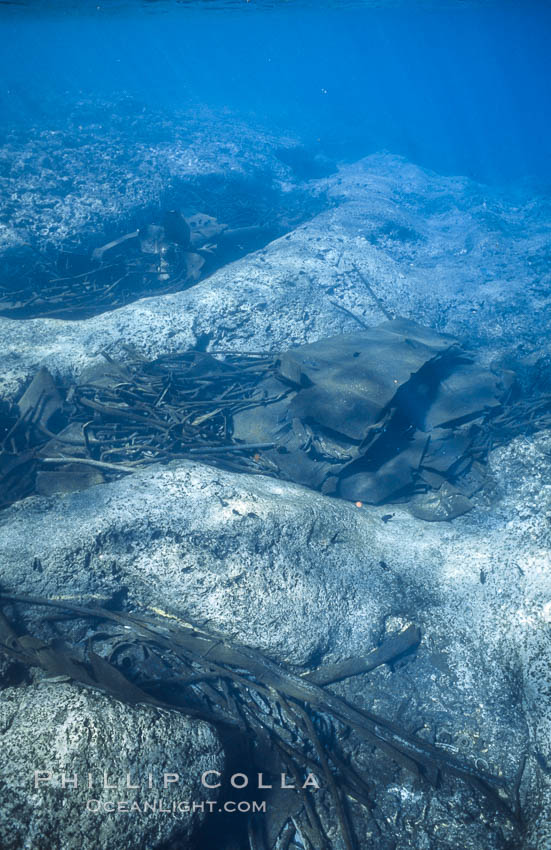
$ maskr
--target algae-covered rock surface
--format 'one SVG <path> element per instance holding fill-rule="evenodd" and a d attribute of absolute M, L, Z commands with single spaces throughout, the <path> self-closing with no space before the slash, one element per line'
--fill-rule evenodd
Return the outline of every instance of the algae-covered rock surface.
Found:
<path fill-rule="evenodd" d="M 16 395 L 22 384 L 41 364 L 61 375 L 77 375 L 104 352 L 124 359 L 128 345 L 151 358 L 199 345 L 210 350 L 277 351 L 396 317 L 406 317 L 440 331 L 455 334 L 488 360 L 524 362 L 531 375 L 549 355 L 545 343 L 550 310 L 546 232 L 551 213 L 545 201 L 504 195 L 468 180 L 441 177 L 391 155 L 376 155 L 340 168 L 338 174 L 309 182 L 310 194 L 324 193 L 330 207 L 261 249 L 219 269 L 207 279 L 183 292 L 145 299 L 85 321 L 33 319 L 23 322 L 0 317 L 0 342 L 5 353 L 1 387 L 3 395 Z"/>
<path fill-rule="evenodd" d="M 109 699 L 103 694 L 58 682 L 41 681 L 22 687 L 7 687 L 0 692 L 0 737 L 2 753 L 0 831 L 1 846 L 10 850 L 23 847 L 44 850 L 54 847 L 80 847 L 86 850 L 101 847 L 120 848 L 157 846 L 176 834 L 182 842 L 189 842 L 204 818 L 199 804 L 209 799 L 215 802 L 217 793 L 202 786 L 200 777 L 204 771 L 221 769 L 223 762 L 219 739 L 206 724 L 188 720 L 175 713 L 162 712 L 148 707 L 131 707 Z"/>
<path fill-rule="evenodd" d="M 520 846 L 538 848 L 548 831 L 547 808 L 548 711 L 544 667 L 548 658 L 549 522 L 551 511 L 545 482 L 549 469 L 549 439 L 544 435 L 515 441 L 490 457 L 496 481 L 493 500 L 450 524 L 427 524 L 400 509 L 357 508 L 289 484 L 209 469 L 198 464 L 180 463 L 62 497 L 28 500 L 5 511 L 0 529 L 3 564 L 2 589 L 49 597 L 74 595 L 83 600 L 119 598 L 122 593 L 129 608 L 160 608 L 264 651 L 278 661 L 306 667 L 363 654 L 399 624 L 414 623 L 421 629 L 422 641 L 414 657 L 334 687 L 355 704 L 396 719 L 447 753 L 460 754 L 468 763 L 501 776 L 510 795 L 517 796 L 528 825 L 526 836 L 457 781 L 449 778 L 437 789 L 415 781 L 382 756 L 354 746 L 352 753 L 370 776 L 377 779 L 370 830 L 378 829 L 377 847 L 391 847 L 398 838 L 404 847 L 437 846 L 467 848 Z M 26 623 L 38 625 L 29 610 Z"/>
<path fill-rule="evenodd" d="M 190 623 L 257 651 L 296 672 L 362 656 L 409 623 L 420 629 L 420 646 L 399 660 L 331 686 L 334 693 L 413 734 L 476 773 L 497 777 L 503 806 L 448 771 L 416 778 L 382 751 L 317 721 L 330 744 L 335 735 L 351 763 L 370 784 L 370 807 L 347 801 L 360 846 L 385 850 L 488 850 L 542 850 L 550 842 L 550 722 L 548 683 L 550 602 L 551 446 L 548 430 L 521 436 L 489 453 L 490 483 L 474 497 L 474 510 L 449 522 L 425 522 L 422 507 L 354 505 L 277 479 L 231 472 L 190 461 L 173 461 L 77 492 L 24 499 L 0 513 L 1 592 L 66 600 Z M 514 369 L 525 388 L 549 389 L 548 380 L 549 268 L 544 239 L 551 212 L 544 201 L 490 190 L 466 179 L 442 177 L 385 153 L 340 166 L 336 174 L 314 169 L 300 185 L 305 198 L 324 198 L 324 209 L 263 247 L 224 266 L 186 291 L 144 299 L 86 320 L 0 318 L 1 396 L 12 401 L 42 365 L 58 379 L 78 377 L 94 363 L 186 351 L 275 352 L 401 317 L 456 337 L 484 364 Z M 34 805 L 35 793 L 17 783 L 35 757 L 73 771 L 98 764 L 104 755 L 118 765 L 181 764 L 192 797 L 204 765 L 219 764 L 220 746 L 213 731 L 176 713 L 143 706 L 129 708 L 111 697 L 68 682 L 47 682 L 7 664 L 1 668 L 2 747 L 13 754 L 1 770 L 8 801 L 1 820 L 5 846 L 18 846 L 24 818 L 31 817 L 31 835 L 71 836 L 67 846 L 160 847 L 165 842 L 191 849 L 195 819 L 95 820 L 77 808 L 78 794 L 64 807 Z M 72 233 L 60 226 L 51 236 L 52 247 L 88 240 L 106 207 L 86 215 L 82 194 L 70 201 L 79 212 Z M 261 164 L 285 191 L 299 185 L 285 160 L 270 153 L 274 140 L 258 140 L 258 162 L 244 163 L 245 172 Z M 184 167 L 184 149 L 162 169 L 161 180 L 183 169 L 182 179 L 226 165 L 204 142 L 194 166 Z M 15 627 L 52 640 L 52 627 L 39 607 L 5 605 Z M 124 211 L 125 221 L 154 196 L 155 165 L 164 160 L 160 147 L 140 191 Z M 329 810 L 322 815 L 335 850 L 345 847 Z M 60 625 L 57 640 L 88 639 L 68 621 Z M 32 226 L 43 236 L 45 218 L 37 217 Z M 61 760 L 59 740 L 73 742 Z M 224 157 L 238 156 L 228 143 Z"/>

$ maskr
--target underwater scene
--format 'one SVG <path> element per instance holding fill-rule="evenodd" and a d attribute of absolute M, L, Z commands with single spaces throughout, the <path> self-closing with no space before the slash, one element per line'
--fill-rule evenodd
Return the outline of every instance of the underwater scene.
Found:
<path fill-rule="evenodd" d="M 0 850 L 551 850 L 551 3 L 537 0 L 1 0 L 0 22 Z"/>

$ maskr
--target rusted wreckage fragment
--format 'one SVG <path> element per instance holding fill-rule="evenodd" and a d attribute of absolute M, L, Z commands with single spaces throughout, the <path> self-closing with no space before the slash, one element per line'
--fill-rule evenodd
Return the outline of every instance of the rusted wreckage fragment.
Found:
<path fill-rule="evenodd" d="M 129 349 L 126 361 L 117 364 L 111 359 L 86 370 L 75 384 L 59 386 L 44 368 L 39 371 L 16 406 L 11 405 L 0 434 L 0 505 L 36 492 L 46 495 L 87 486 L 153 463 L 189 458 L 234 471 L 268 475 L 293 482 L 354 502 L 373 504 L 411 501 L 411 510 L 422 520 L 449 520 L 471 509 L 473 495 L 483 487 L 486 478 L 485 461 L 492 447 L 524 431 L 544 427 L 551 417 L 551 396 L 517 401 L 513 395 L 513 374 L 479 367 L 454 339 L 400 318 L 355 334 L 334 337 L 278 354 L 187 351 L 150 360 Z"/>
<path fill-rule="evenodd" d="M 344 763 L 343 757 L 323 744 L 311 720 L 318 714 L 350 729 L 361 739 L 373 745 L 402 768 L 431 781 L 438 772 L 457 777 L 483 795 L 489 805 L 499 808 L 513 822 L 516 816 L 504 790 L 502 780 L 442 751 L 436 746 L 408 732 L 395 722 L 353 705 L 325 688 L 253 649 L 230 642 L 222 635 L 210 633 L 172 618 L 155 618 L 87 606 L 67 601 L 1 593 L 4 603 L 58 608 L 97 625 L 89 638 L 87 652 L 79 653 L 74 647 L 59 648 L 27 634 L 18 634 L 3 614 L 0 618 L 0 651 L 23 664 L 40 667 L 51 677 L 65 676 L 88 687 L 99 688 L 114 697 L 134 705 L 143 703 L 169 709 L 176 709 L 219 725 L 245 729 L 257 739 L 260 753 L 267 747 L 278 753 L 291 774 L 307 769 L 326 780 L 345 845 L 350 850 L 357 847 L 346 799 L 348 795 L 361 802 L 368 802 L 370 794 L 368 784 L 357 782 L 354 769 Z M 166 657 L 177 660 L 187 675 L 181 675 L 181 695 L 176 698 L 174 688 L 179 681 L 171 677 L 168 693 L 161 677 L 155 682 L 133 682 L 119 670 L 113 660 L 120 650 L 128 651 L 132 647 L 141 647 L 161 660 Z M 308 819 L 313 830 L 328 846 L 317 812 L 312 810 Z M 405 643 L 403 634 L 392 639 L 392 648 L 379 648 L 383 656 L 394 657 L 394 651 Z M 92 648 L 96 640 L 113 647 L 106 659 Z M 173 677 L 175 664 L 171 661 L 166 667 Z"/>

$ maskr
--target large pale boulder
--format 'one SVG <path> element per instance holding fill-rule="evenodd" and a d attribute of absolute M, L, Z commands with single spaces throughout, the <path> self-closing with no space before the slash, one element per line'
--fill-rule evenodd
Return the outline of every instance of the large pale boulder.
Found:
<path fill-rule="evenodd" d="M 95 691 L 74 685 L 42 681 L 31 685 L 0 690 L 0 745 L 3 759 L 0 768 L 0 842 L 4 850 L 49 850 L 53 847 L 122 850 L 154 847 L 177 836 L 185 845 L 207 815 L 206 801 L 216 801 L 216 792 L 202 787 L 202 772 L 221 769 L 223 761 L 219 740 L 209 725 L 188 719 L 180 714 L 147 707 L 129 707 Z"/>
<path fill-rule="evenodd" d="M 551 656 L 548 635 L 550 575 L 549 548 L 549 436 L 543 433 L 531 439 L 522 438 L 492 454 L 491 464 L 496 481 L 493 497 L 482 497 L 476 511 L 449 524 L 427 524 L 397 507 L 360 509 L 295 486 L 260 477 L 241 476 L 186 462 L 148 470 L 113 483 L 61 497 L 28 499 L 3 512 L 0 531 L 3 566 L 0 581 L 4 589 L 38 595 L 113 598 L 140 610 L 164 609 L 258 648 L 287 663 L 304 665 L 337 660 L 364 652 L 400 623 L 413 622 L 420 626 L 423 639 L 415 657 L 406 664 L 381 669 L 338 686 L 347 698 L 420 731 L 444 750 L 503 777 L 510 794 L 518 794 L 529 827 L 522 847 L 541 848 L 541 836 L 548 833 L 548 746 L 550 721 L 544 669 Z M 446 783 L 439 791 L 412 784 L 404 773 L 390 773 L 391 788 L 382 783 L 381 762 L 359 753 L 364 769 L 381 780 L 376 790 L 376 818 L 386 836 L 392 811 L 395 817 L 387 840 L 401 840 L 403 848 L 424 846 L 407 837 L 413 823 L 428 847 L 453 848 L 460 831 L 464 848 L 501 848 L 512 834 L 502 813 L 479 815 L 464 823 L 465 807 L 472 812 L 484 806 L 458 785 Z"/>

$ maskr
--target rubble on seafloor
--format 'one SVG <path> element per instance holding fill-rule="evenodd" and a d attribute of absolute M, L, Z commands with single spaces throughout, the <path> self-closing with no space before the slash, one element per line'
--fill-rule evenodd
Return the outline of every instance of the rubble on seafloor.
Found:
<path fill-rule="evenodd" d="M 105 481 L 105 475 L 127 474 L 147 464 L 191 457 L 225 468 L 265 474 L 299 483 L 349 500 L 374 504 L 412 500 L 412 510 L 425 520 L 450 520 L 473 507 L 470 498 L 483 487 L 486 477 L 484 465 L 489 449 L 527 428 L 542 427 L 551 417 L 551 400 L 547 396 L 528 403 L 514 400 L 514 373 L 484 368 L 453 339 L 406 320 L 392 320 L 370 330 L 319 341 L 281 354 L 213 354 L 192 351 L 151 361 L 141 358 L 118 364 L 107 357 L 103 365 L 87 370 L 77 383 L 58 388 L 46 368 L 39 371 L 16 404 L 5 406 L 0 463 L 3 505 L 34 492 L 44 495 L 78 489 Z"/>
<path fill-rule="evenodd" d="M 95 318 L 52 320 L 48 305 L 27 304 L 28 318 L 1 318 L 0 327 L 7 353 L 2 379 L 0 474 L 5 508 L 0 518 L 3 563 L 0 591 L 26 601 L 4 601 L 4 634 L 13 657 L 0 667 L 6 745 L 33 754 L 31 733 L 20 734 L 24 704 L 42 731 L 44 705 L 55 718 L 51 742 L 36 739 L 47 759 L 63 737 L 65 717 L 56 693 L 79 695 L 79 717 L 129 696 L 129 732 L 162 713 L 175 695 L 180 686 L 202 706 L 250 722 L 222 745 L 229 759 L 234 745 L 244 762 L 251 725 L 257 730 L 255 768 L 281 769 L 265 741 L 271 736 L 304 771 L 313 759 L 328 785 L 346 775 L 346 794 L 316 797 L 320 820 L 299 795 L 274 800 L 268 836 L 252 817 L 250 847 L 326 841 L 335 850 L 359 835 L 360 846 L 483 850 L 540 849 L 548 838 L 549 713 L 547 708 L 549 531 L 549 383 L 546 374 L 545 256 L 539 205 L 511 207 L 470 182 L 437 177 L 396 158 L 381 155 L 341 169 L 322 186 L 335 206 L 257 252 L 188 285 L 172 274 L 181 258 L 196 253 L 207 264 L 233 258 L 210 233 L 188 244 L 194 212 L 155 215 L 88 243 L 86 251 L 57 252 L 59 285 L 80 290 L 79 279 L 108 290 L 111 261 L 146 276 L 154 297 L 135 302 L 130 291 Z M 394 728 L 407 744 L 402 765 L 334 717 L 280 691 L 275 696 L 244 662 L 218 666 L 222 647 L 245 647 L 285 677 L 358 668 L 357 675 L 317 685 Z M 88 822 L 71 807 L 73 825 L 35 806 L 31 830 L 35 839 L 46 827 L 63 842 L 79 830 L 83 848 L 94 846 Z M 209 641 L 207 654 L 192 660 L 183 685 L 167 644 L 190 624 Z M 422 638 L 410 651 L 367 672 L 360 663 L 409 630 Z M 181 841 L 192 848 L 194 839 L 165 826 L 164 832 L 105 833 L 103 843 Z M 404 767 L 415 746 L 471 771 L 467 781 L 424 760 L 418 777 Z M 0 818 L 2 840 L 24 832 L 29 800 L 15 790 L 9 820 Z M 211 227 L 249 227 L 250 219 L 221 210 Z M 94 766 L 98 756 L 91 742 L 75 744 L 73 758 Z M 196 764 L 191 736 L 183 742 L 183 770 Z M 497 801 L 475 784 L 496 779 Z M 214 734 L 204 752 L 218 766 Z M 181 712 L 165 731 L 177 740 Z M 178 292 L 160 295 L 172 280 Z M 159 745 L 147 737 L 147 755 Z M 197 841 L 209 834 L 203 821 Z"/>

